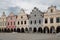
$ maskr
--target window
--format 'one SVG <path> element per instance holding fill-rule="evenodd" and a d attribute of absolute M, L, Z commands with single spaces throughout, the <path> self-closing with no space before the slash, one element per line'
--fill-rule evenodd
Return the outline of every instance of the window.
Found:
<path fill-rule="evenodd" d="M 9 21 L 8 24 L 9 26 Z"/>
<path fill-rule="evenodd" d="M 36 17 L 36 13 L 34 16 Z"/>
<path fill-rule="evenodd" d="M 35 25 L 36 23 L 36 19 L 34 23 Z"/>
<path fill-rule="evenodd" d="M 15 21 L 14 24 L 15 26 Z"/>
<path fill-rule="evenodd" d="M 32 24 L 32 21 L 30 21 L 30 24 Z"/>
<path fill-rule="evenodd" d="M 12 26 L 12 21 L 11 24 Z"/>
<path fill-rule="evenodd" d="M 53 18 L 50 18 L 50 23 L 53 23 Z"/>
<path fill-rule="evenodd" d="M 45 23 L 48 23 L 48 21 L 49 20 L 45 19 Z"/>
<path fill-rule="evenodd" d="M 26 24 L 26 21 L 24 21 L 24 24 Z"/>
<path fill-rule="evenodd" d="M 60 22 L 60 17 L 57 17 L 56 20 L 57 24 L 58 23 Z"/>
<path fill-rule="evenodd" d="M 23 24 L 23 21 L 21 21 L 21 24 Z"/>
<path fill-rule="evenodd" d="M 53 9 L 51 9 L 51 14 L 53 11 Z"/>
<path fill-rule="evenodd" d="M 33 8 L 36 9 L 36 7 Z"/>
<path fill-rule="evenodd" d="M 20 17 L 23 18 L 23 16 Z"/>
<path fill-rule="evenodd" d="M 19 22 L 18 20 L 18 24 L 19 26 Z"/>
<path fill-rule="evenodd" d="M 11 19 L 12 21 L 12 16 Z"/>
<path fill-rule="evenodd" d="M 41 24 L 41 20 L 39 20 L 39 24 Z"/>

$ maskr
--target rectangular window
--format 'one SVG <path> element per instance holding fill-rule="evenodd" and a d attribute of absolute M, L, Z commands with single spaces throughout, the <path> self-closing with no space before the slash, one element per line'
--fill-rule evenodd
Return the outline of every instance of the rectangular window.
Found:
<path fill-rule="evenodd" d="M 11 24 L 12 26 L 12 21 Z"/>
<path fill-rule="evenodd" d="M 32 24 L 32 21 L 30 21 L 30 24 Z"/>
<path fill-rule="evenodd" d="M 21 21 L 21 24 L 23 24 L 23 21 Z"/>
<path fill-rule="evenodd" d="M 48 21 L 49 20 L 45 19 L 45 23 L 48 23 Z"/>
<path fill-rule="evenodd" d="M 35 25 L 36 23 L 36 19 L 34 23 Z"/>
<path fill-rule="evenodd" d="M 26 24 L 26 21 L 24 21 L 24 24 Z"/>
<path fill-rule="evenodd" d="M 15 26 L 15 21 L 14 24 Z"/>
<path fill-rule="evenodd" d="M 41 20 L 39 20 L 39 24 L 41 24 Z"/>
<path fill-rule="evenodd" d="M 8 24 L 9 26 L 9 21 Z"/>
<path fill-rule="evenodd" d="M 60 23 L 60 17 L 57 17 L 56 20 L 57 23 Z"/>
<path fill-rule="evenodd" d="M 53 23 L 53 18 L 50 18 L 50 23 Z"/>
<path fill-rule="evenodd" d="M 19 26 L 19 22 L 18 20 L 18 24 Z"/>

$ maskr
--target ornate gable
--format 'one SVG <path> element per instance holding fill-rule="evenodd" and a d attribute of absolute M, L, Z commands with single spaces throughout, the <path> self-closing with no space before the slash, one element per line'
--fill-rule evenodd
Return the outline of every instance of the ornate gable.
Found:
<path fill-rule="evenodd" d="M 12 12 L 8 15 L 10 16 L 14 16 L 14 13 Z"/>
<path fill-rule="evenodd" d="M 50 5 L 52 6 L 48 7 L 48 9 L 47 13 L 52 13 L 56 12 L 56 6 Z"/>

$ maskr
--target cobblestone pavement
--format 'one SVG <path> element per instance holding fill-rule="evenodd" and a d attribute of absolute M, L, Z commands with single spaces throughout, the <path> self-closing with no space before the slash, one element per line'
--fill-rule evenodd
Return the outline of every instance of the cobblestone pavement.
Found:
<path fill-rule="evenodd" d="M 35 33 L 0 33 L 0 40 L 60 40 L 60 34 L 47 34 Z"/>

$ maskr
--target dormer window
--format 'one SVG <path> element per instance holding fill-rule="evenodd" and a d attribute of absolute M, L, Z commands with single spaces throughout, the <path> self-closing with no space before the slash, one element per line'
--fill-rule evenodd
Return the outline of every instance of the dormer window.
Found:
<path fill-rule="evenodd" d="M 32 15 L 32 12 L 31 13 Z"/>
<path fill-rule="evenodd" d="M 12 16 L 11 19 L 12 21 Z"/>
<path fill-rule="evenodd" d="M 23 16 L 20 17 L 23 18 Z"/>
<path fill-rule="evenodd" d="M 32 12 L 34 11 L 33 9 Z"/>
<path fill-rule="evenodd" d="M 33 8 L 36 9 L 36 7 Z"/>
<path fill-rule="evenodd" d="M 35 17 L 37 16 L 35 15 L 34 15 Z"/>
<path fill-rule="evenodd" d="M 53 11 L 53 9 L 51 9 L 51 14 Z"/>

